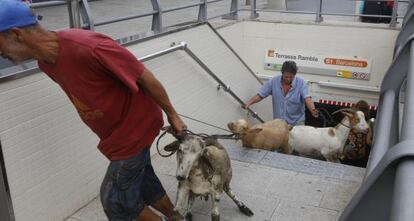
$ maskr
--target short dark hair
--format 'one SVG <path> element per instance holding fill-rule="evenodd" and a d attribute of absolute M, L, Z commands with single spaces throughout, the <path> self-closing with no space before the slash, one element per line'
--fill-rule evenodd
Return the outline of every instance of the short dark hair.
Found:
<path fill-rule="evenodd" d="M 359 101 L 355 104 L 354 109 L 362 111 L 364 113 L 366 120 L 368 120 L 370 116 L 370 107 L 368 103 L 364 100 L 361 100 Z"/>
<path fill-rule="evenodd" d="M 292 73 L 292 74 L 296 75 L 297 71 L 297 66 L 295 62 L 293 61 L 285 61 L 282 66 L 281 70 L 282 74 L 286 72 Z"/>

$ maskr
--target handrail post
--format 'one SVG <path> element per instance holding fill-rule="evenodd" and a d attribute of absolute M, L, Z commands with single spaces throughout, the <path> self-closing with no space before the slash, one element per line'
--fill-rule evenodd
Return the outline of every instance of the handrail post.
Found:
<path fill-rule="evenodd" d="M 252 0 L 253 2 L 251 4 L 251 13 L 250 17 L 251 19 L 255 19 L 255 18 L 259 17 L 259 15 L 256 11 L 257 7 L 257 2 L 256 0 Z"/>
<path fill-rule="evenodd" d="M 152 31 L 154 31 L 154 33 L 161 33 L 162 31 L 162 9 L 159 0 L 151 0 L 152 6 L 153 6 L 153 10 L 157 12 L 154 15 L 153 13 L 152 26 Z"/>
<path fill-rule="evenodd" d="M 199 1 L 203 3 L 201 5 L 200 3 L 199 9 L 198 20 L 199 22 L 203 22 L 207 20 L 207 0 L 201 0 Z"/>
<path fill-rule="evenodd" d="M 408 158 L 397 165 L 394 183 L 394 195 L 392 201 L 391 215 L 390 220 L 407 221 L 413 220 L 414 215 L 414 211 L 411 206 L 414 205 L 414 191 L 412 191 L 412 184 L 414 181 L 414 174 L 411 172 L 414 171 L 414 161 L 412 158 Z M 412 93 L 414 93 L 414 43 L 411 41 L 410 50 L 409 64 L 406 84 L 406 88 L 404 108 L 404 112 L 401 131 L 400 141 L 414 140 L 414 117 L 412 114 L 414 110 L 414 97 Z"/>
<path fill-rule="evenodd" d="M 390 23 L 390 27 L 396 27 L 397 21 L 397 17 L 398 3 L 399 1 L 397 0 L 395 2 L 394 0 L 392 15 Z"/>
<path fill-rule="evenodd" d="M 224 19 L 235 20 L 239 19 L 238 18 L 238 0 L 232 0 L 231 3 L 230 13 L 221 17 Z"/>
<path fill-rule="evenodd" d="M 374 147 L 371 151 L 366 169 L 366 173 L 365 178 L 368 177 L 375 168 L 391 146 L 393 146 L 398 143 L 398 100 L 397 95 L 394 90 L 388 89 L 381 94 L 377 116 L 374 135 L 373 147 Z"/>
<path fill-rule="evenodd" d="M 323 18 L 321 14 L 322 12 L 322 1 L 324 0 L 319 0 L 318 3 L 316 14 L 315 22 L 318 23 L 322 22 L 323 20 Z"/>
<path fill-rule="evenodd" d="M 92 17 L 92 14 L 90 9 L 89 4 L 87 0 L 81 0 L 80 5 L 80 10 L 81 16 L 83 23 L 83 24 L 87 24 L 88 29 L 92 31 L 96 30 L 95 29 L 94 21 Z"/>
<path fill-rule="evenodd" d="M 67 0 L 67 4 L 69 16 L 69 24 L 70 28 L 81 28 L 80 15 L 79 4 L 78 0 Z"/>

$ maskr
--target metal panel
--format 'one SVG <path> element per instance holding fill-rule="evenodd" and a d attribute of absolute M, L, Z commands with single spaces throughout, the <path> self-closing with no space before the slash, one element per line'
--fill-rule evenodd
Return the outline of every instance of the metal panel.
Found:
<path fill-rule="evenodd" d="M 0 144 L 0 220 L 5 221 L 14 221 L 13 209 L 9 192 L 9 188 L 8 185 L 6 172 L 4 163 L 3 152 Z"/>

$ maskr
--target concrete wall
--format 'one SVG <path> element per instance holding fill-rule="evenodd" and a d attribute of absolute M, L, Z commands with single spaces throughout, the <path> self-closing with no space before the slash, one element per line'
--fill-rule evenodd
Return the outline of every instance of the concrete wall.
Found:
<path fill-rule="evenodd" d="M 80 120 L 75 110 L 59 87 L 41 72 L 26 77 L 6 82 L 0 83 L 0 137 L 16 221 L 42 221 L 63 220 L 98 195 L 98 190 L 108 162 L 96 148 L 97 138 Z M 225 91 L 217 89 L 218 84 L 191 58 L 183 50 L 146 62 L 147 66 L 165 86 L 174 105 L 179 113 L 225 128 L 227 122 L 244 116 L 243 110 Z M 190 49 L 197 55 L 245 101 L 254 95 L 260 84 L 218 37 L 207 24 L 128 47 L 137 57 L 150 54 L 169 47 L 172 42 L 186 41 Z M 184 119 L 192 131 L 197 132 L 226 134 L 227 132 L 212 128 L 190 120 Z M 255 107 L 264 119 L 271 119 L 270 100 Z M 171 140 L 170 136 L 162 140 L 161 146 Z"/>
<path fill-rule="evenodd" d="M 163 83 L 170 95 L 170 99 L 180 114 L 186 115 L 209 123 L 224 128 L 229 121 L 245 117 L 245 112 L 235 100 L 227 93 L 221 89 L 217 90 L 218 83 L 211 78 L 190 56 L 183 51 L 178 51 L 171 54 L 146 62 L 146 65 Z M 138 57 L 168 48 L 171 43 L 184 41 L 188 44 L 188 48 L 192 51 L 226 84 L 244 101 L 248 100 L 251 96 L 255 95 L 261 84 L 246 68 L 241 62 L 227 47 L 218 36 L 214 34 L 209 26 L 203 25 L 185 31 L 172 34 L 154 39 L 129 47 L 129 49 L 135 52 Z M 196 132 L 215 133 L 227 133 L 224 131 L 215 129 L 184 118 L 190 129 Z M 254 108 L 264 120 L 268 120 L 272 119 L 270 99 L 255 106 Z M 250 118 L 252 124 L 259 122 Z"/>
<path fill-rule="evenodd" d="M 62 220 L 78 209 L 80 205 L 85 204 L 95 197 L 107 163 L 96 148 L 97 138 L 81 122 L 76 112 L 59 87 L 42 73 L 39 73 L 22 78 L 0 84 L 0 137 L 16 221 L 37 220 Z"/>
<path fill-rule="evenodd" d="M 371 77 L 369 81 L 362 80 L 348 79 L 311 74 L 307 74 L 299 73 L 300 76 L 311 82 L 311 89 L 313 93 L 333 94 L 339 96 L 346 94 L 346 97 L 361 97 L 373 100 L 377 99 L 379 93 L 365 92 L 339 89 L 325 88 L 321 87 L 316 83 L 319 81 L 327 81 L 355 85 L 374 87 L 379 87 L 382 79 L 391 62 L 394 44 L 399 31 L 395 30 L 377 27 L 374 25 L 362 27 L 355 27 L 335 25 L 299 24 L 248 21 L 221 28 L 218 31 L 240 55 L 253 70 L 255 73 L 270 76 L 277 74 L 273 71 L 264 70 L 264 63 L 265 53 L 267 49 L 272 48 L 288 51 L 294 51 L 313 52 L 319 54 L 350 56 L 357 56 L 372 60 Z"/>

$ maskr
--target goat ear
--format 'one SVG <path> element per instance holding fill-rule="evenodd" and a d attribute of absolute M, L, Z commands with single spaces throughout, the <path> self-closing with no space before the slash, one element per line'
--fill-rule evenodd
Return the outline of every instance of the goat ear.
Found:
<path fill-rule="evenodd" d="M 264 129 L 260 128 L 253 128 L 255 129 L 250 129 L 249 128 L 248 133 L 258 133 L 262 131 Z"/>
<path fill-rule="evenodd" d="M 178 141 L 175 141 L 169 144 L 164 147 L 164 150 L 168 152 L 172 152 L 178 150 L 179 146 L 180 146 L 181 142 L 177 140 Z"/>
<path fill-rule="evenodd" d="M 217 146 L 218 141 L 216 141 L 218 140 L 210 137 L 206 138 L 203 139 L 204 145 L 204 147 L 209 146 Z"/>
<path fill-rule="evenodd" d="M 227 125 L 228 129 L 233 130 L 234 124 L 233 122 L 229 122 Z"/>

